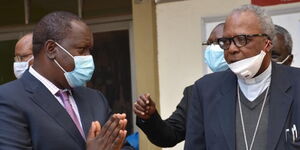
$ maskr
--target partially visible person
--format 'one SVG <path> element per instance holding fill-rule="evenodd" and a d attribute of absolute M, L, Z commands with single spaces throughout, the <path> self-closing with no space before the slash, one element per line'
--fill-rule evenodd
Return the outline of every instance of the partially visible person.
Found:
<path fill-rule="evenodd" d="M 272 53 L 272 61 L 276 62 L 279 64 L 289 65 L 290 66 L 293 60 L 293 56 L 292 51 L 293 43 L 292 38 L 289 32 L 284 28 L 278 25 L 275 25 L 275 29 L 276 33 L 274 38 L 273 41 L 273 48 L 271 49 Z"/>
<path fill-rule="evenodd" d="M 224 23 L 220 23 L 213 29 L 207 41 L 202 43 L 202 45 L 207 45 L 204 55 L 204 61 L 208 66 L 211 70 L 213 72 L 217 72 L 224 71 L 228 69 L 228 65 L 225 59 L 224 58 L 224 50 L 220 48 L 220 47 L 217 42 L 217 39 L 221 37 L 222 37 L 223 33 Z"/>
<path fill-rule="evenodd" d="M 90 80 L 94 70 L 94 62 L 90 52 L 93 46 L 93 35 L 87 24 L 82 21 L 79 17 L 71 13 L 58 11 L 48 14 L 39 21 L 34 30 L 33 35 L 33 47 L 34 63 L 25 72 L 20 79 L 12 81 L 0 86 L 0 149 L 3 150 L 102 150 L 120 150 L 127 133 L 125 129 L 127 122 L 125 114 L 112 114 L 111 110 L 105 97 L 101 92 L 84 87 L 85 83 Z"/>
<path fill-rule="evenodd" d="M 183 97 L 173 113 L 170 117 L 163 121 L 157 110 L 154 101 L 151 99 L 150 94 L 146 94 L 139 96 L 139 97 L 134 105 L 134 111 L 137 116 L 136 124 L 140 127 L 147 136 L 150 141 L 154 144 L 160 147 L 170 147 L 174 146 L 185 139 L 186 123 L 186 118 L 189 100 L 191 97 L 192 85 L 185 88 L 183 93 Z M 223 36 L 223 31 L 224 23 L 220 23 L 214 28 L 209 37 L 207 42 L 203 43 L 203 45 L 207 45 L 205 52 L 205 62 L 209 67 L 212 71 L 217 72 L 227 70 L 228 66 L 224 58 L 224 51 L 217 43 L 217 39 Z"/>
<path fill-rule="evenodd" d="M 20 38 L 15 47 L 15 54 L 14 61 L 15 61 L 13 66 L 14 72 L 16 78 L 20 78 L 27 69 L 33 64 L 33 59 L 32 44 L 32 40 L 33 32 L 29 33 Z"/>

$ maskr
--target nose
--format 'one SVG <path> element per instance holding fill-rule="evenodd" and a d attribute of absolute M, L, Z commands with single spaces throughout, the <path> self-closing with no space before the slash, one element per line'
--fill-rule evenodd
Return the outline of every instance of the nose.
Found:
<path fill-rule="evenodd" d="M 238 52 L 239 50 L 237 46 L 235 44 L 233 40 L 232 40 L 230 44 L 228 49 L 226 51 L 230 54 L 234 54 Z"/>

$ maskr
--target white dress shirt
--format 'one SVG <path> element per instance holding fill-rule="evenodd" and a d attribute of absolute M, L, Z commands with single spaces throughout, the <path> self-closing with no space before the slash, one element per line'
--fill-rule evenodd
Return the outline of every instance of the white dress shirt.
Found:
<path fill-rule="evenodd" d="M 58 101 L 64 108 L 64 104 L 63 102 L 59 96 L 56 96 L 56 94 L 60 89 L 57 87 L 51 82 L 36 71 L 31 67 L 33 66 L 30 66 L 29 71 L 32 75 L 40 81 L 51 93 Z M 79 113 L 78 108 L 74 99 L 72 95 L 72 93 L 69 89 L 69 99 L 72 107 L 75 113 L 77 118 L 78 118 L 81 128 L 82 128 L 81 118 L 80 117 Z M 65 89 L 62 91 L 67 91 L 67 89 Z"/>
<path fill-rule="evenodd" d="M 253 78 L 249 79 L 243 79 L 238 77 L 238 83 L 241 90 L 245 96 L 248 100 L 253 101 L 265 90 L 266 90 L 269 85 L 270 87 L 271 77 L 272 64 L 271 61 L 267 69 L 259 75 Z"/>

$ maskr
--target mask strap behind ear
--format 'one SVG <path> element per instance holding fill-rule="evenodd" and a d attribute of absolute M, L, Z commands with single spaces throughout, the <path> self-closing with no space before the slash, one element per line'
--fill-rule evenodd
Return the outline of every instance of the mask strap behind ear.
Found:
<path fill-rule="evenodd" d="M 74 58 L 72 55 L 73 54 L 69 54 L 71 53 L 66 50 L 66 49 L 56 42 L 54 43 L 59 47 L 71 57 Z"/>
<path fill-rule="evenodd" d="M 268 46 L 272 45 L 272 44 L 271 40 L 267 40 L 267 42 L 265 46 L 264 47 L 264 51 Z M 271 48 L 270 47 L 270 49 L 271 49 Z"/>
<path fill-rule="evenodd" d="M 34 56 L 32 56 L 29 60 L 25 61 L 29 63 L 30 61 L 34 59 Z"/>

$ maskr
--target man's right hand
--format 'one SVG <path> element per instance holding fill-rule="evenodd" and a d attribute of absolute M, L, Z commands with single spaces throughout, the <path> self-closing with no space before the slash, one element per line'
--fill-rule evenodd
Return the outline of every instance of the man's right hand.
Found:
<path fill-rule="evenodd" d="M 138 97 L 138 98 L 134 104 L 134 113 L 139 117 L 145 120 L 149 119 L 156 111 L 156 107 L 154 102 L 151 98 L 149 93 L 142 95 Z"/>
<path fill-rule="evenodd" d="M 87 140 L 87 146 L 86 150 L 120 150 L 123 144 L 123 142 L 126 136 L 127 132 L 125 129 L 127 123 L 126 116 L 125 114 L 115 114 L 110 117 L 110 118 L 101 129 L 101 124 L 97 121 L 92 122 L 88 135 Z"/>

